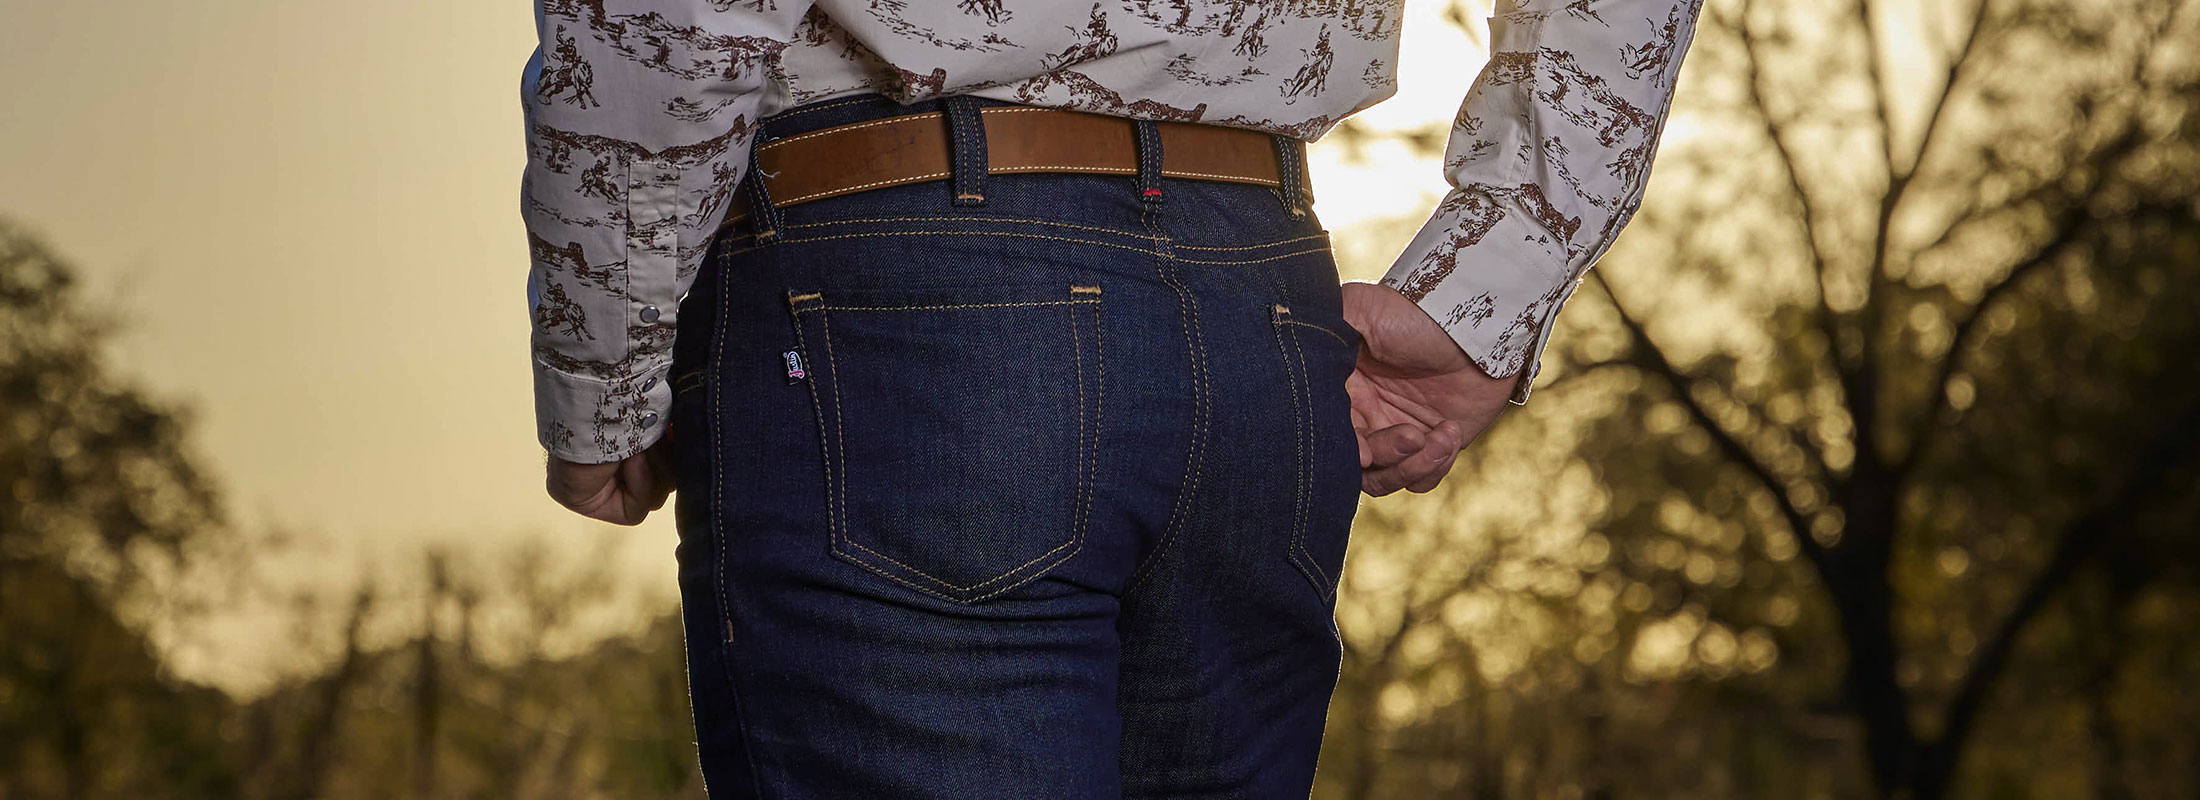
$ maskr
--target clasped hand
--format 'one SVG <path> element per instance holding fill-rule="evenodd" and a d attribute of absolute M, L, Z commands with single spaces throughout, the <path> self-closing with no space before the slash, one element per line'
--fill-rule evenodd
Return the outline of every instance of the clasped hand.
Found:
<path fill-rule="evenodd" d="M 1378 497 L 1403 489 L 1423 493 L 1434 489 L 1448 473 L 1461 450 L 1491 424 L 1506 405 L 1515 379 L 1492 379 L 1475 364 L 1434 319 L 1393 288 L 1374 283 L 1348 283 L 1343 286 L 1345 320 L 1362 334 L 1361 353 L 1346 383 L 1362 469 L 1362 491 Z"/>

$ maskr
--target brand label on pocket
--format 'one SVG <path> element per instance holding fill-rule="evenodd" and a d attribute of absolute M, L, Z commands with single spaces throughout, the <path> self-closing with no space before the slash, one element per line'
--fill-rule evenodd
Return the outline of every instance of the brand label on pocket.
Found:
<path fill-rule="evenodd" d="M 783 353 L 783 360 L 786 367 L 786 379 L 789 384 L 805 379 L 807 374 L 801 354 L 798 350 L 788 350 Z"/>

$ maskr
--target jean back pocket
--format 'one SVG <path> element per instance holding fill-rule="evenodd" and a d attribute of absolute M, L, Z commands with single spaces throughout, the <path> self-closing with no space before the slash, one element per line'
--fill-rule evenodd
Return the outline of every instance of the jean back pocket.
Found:
<path fill-rule="evenodd" d="M 1277 345 L 1291 389 L 1296 412 L 1294 509 L 1287 556 L 1326 602 L 1333 601 L 1339 586 L 1351 519 L 1357 504 L 1357 447 L 1351 426 L 1345 380 L 1354 366 L 1362 336 L 1337 313 L 1308 304 L 1295 305 L 1279 302 L 1270 309 Z"/>
<path fill-rule="evenodd" d="M 826 520 L 832 554 L 910 589 L 958 603 L 982 602 L 1039 577 L 1077 554 L 1091 503 L 1101 404 L 1100 286 L 1056 285 L 834 290 L 788 293 L 813 396 L 826 469 Z"/>

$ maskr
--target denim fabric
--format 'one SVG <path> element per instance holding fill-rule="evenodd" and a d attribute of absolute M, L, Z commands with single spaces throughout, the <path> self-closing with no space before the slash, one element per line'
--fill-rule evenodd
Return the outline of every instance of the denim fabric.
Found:
<path fill-rule="evenodd" d="M 883 188 L 776 209 L 775 235 L 758 239 L 748 221 L 720 233 L 679 313 L 670 429 L 677 472 L 678 560 L 694 716 L 705 777 L 713 798 L 1281 798 L 1307 796 L 1341 655 L 1333 604 L 1359 484 L 1345 385 L 1360 338 L 1342 319 L 1339 281 L 1326 234 L 1313 214 L 1291 215 L 1274 187 L 1161 178 L 1159 203 L 1143 197 L 1137 175 L 983 174 L 981 204 L 956 206 L 952 180 Z M 769 137 L 942 107 L 937 101 L 902 106 L 874 97 L 820 101 L 763 121 Z"/>

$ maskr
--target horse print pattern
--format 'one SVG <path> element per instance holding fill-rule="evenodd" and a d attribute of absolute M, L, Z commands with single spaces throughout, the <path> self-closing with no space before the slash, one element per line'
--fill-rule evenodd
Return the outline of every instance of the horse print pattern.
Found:
<path fill-rule="evenodd" d="M 539 442 L 554 456 L 583 464 L 620 460 L 658 441 L 672 392 L 667 374 L 678 307 L 743 176 L 757 120 L 795 105 L 868 91 L 908 103 L 957 93 L 1140 119 L 1218 124 L 1316 140 L 1345 118 L 1393 95 L 1404 0 L 830 0 L 536 0 L 538 46 L 522 78 L 527 155 L 519 203 L 530 240 L 529 303 Z M 1523 402 L 1556 311 L 1637 208 L 1702 0 L 1499 0 L 1490 22 L 1491 59 L 1469 88 L 1451 127 L 1442 168 L 1451 189 L 1381 281 L 1418 303 L 1493 377 L 1521 375 L 1513 399 Z"/>

